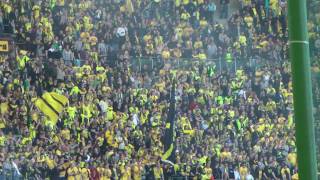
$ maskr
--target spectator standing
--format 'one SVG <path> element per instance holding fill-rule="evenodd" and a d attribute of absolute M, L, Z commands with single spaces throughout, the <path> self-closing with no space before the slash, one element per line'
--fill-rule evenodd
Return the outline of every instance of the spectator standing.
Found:
<path fill-rule="evenodd" d="M 225 19 L 228 18 L 229 10 L 229 8 L 230 0 L 220 0 L 220 4 L 221 8 L 220 13 L 220 17 L 221 19 Z"/>
<path fill-rule="evenodd" d="M 63 49 L 62 56 L 63 59 L 65 64 L 69 66 L 71 66 L 73 64 L 74 60 L 74 54 L 69 47 L 69 45 L 65 45 L 67 46 Z"/>
<path fill-rule="evenodd" d="M 1 34 L 4 30 L 3 18 L 3 14 L 1 9 L 0 12 L 0 32 Z"/>
<path fill-rule="evenodd" d="M 208 9 L 208 16 L 209 16 L 208 20 L 212 23 L 214 22 L 214 18 L 215 14 L 217 8 L 215 2 L 212 0 L 210 1 L 209 2 L 207 7 Z"/>

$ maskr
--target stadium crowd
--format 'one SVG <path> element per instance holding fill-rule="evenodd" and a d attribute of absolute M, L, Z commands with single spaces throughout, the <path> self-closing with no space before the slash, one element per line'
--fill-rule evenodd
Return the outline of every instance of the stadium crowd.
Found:
<path fill-rule="evenodd" d="M 312 69 L 312 80 L 313 92 L 314 106 L 315 128 L 316 143 L 316 147 L 318 151 L 317 156 L 318 161 L 319 161 L 320 157 L 319 148 L 320 150 L 320 140 L 319 136 L 320 130 L 320 89 L 320 56 L 319 52 L 320 44 L 319 27 L 320 21 L 320 15 L 317 9 L 320 7 L 320 2 L 318 1 L 310 1 L 308 4 L 308 28 L 309 32 L 310 48 L 310 53 L 313 58 L 311 62 Z M 320 164 L 318 163 L 318 169 L 320 169 Z"/>
<path fill-rule="evenodd" d="M 0 62 L 0 179 L 114 179 L 168 179 L 172 177 L 188 177 L 202 179 L 298 179 L 297 168 L 290 65 L 287 60 L 287 47 L 286 0 L 270 0 L 269 5 L 260 0 L 243 0 L 238 11 L 229 13 L 230 0 L 153 0 L 44 0 L 40 1 L 0 0 L 0 31 L 16 35 L 16 42 L 24 42 L 16 48 L 15 58 L 8 56 Z M 164 160 L 164 135 L 170 102 L 172 79 L 177 79 L 176 104 L 174 163 Z M 54 92 L 68 98 L 69 102 L 55 122 L 34 103 L 46 92 Z M 152 69 L 145 65 L 140 71 L 133 71 L 131 67 L 142 56 L 161 61 Z M 170 65 L 178 59 L 190 59 L 188 68 L 176 69 Z M 223 68 L 218 71 L 218 65 L 207 66 L 208 60 L 223 59 Z M 257 59 L 265 65 L 249 65 L 249 59 Z M 231 68 L 236 60 L 243 65 L 235 69 Z M 309 27 L 319 29 L 319 20 Z M 315 31 L 315 42 L 319 41 L 319 31 Z M 315 46 L 315 56 L 319 56 L 319 46 Z M 319 61 L 314 61 L 315 70 L 319 66 Z"/>

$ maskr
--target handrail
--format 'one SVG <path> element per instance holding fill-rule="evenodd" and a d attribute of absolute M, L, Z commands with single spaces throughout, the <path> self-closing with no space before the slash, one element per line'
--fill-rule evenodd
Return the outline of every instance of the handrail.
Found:
<path fill-rule="evenodd" d="M 234 59 L 231 63 L 227 63 L 223 57 L 212 58 L 208 58 L 204 60 L 202 60 L 195 58 L 171 58 L 167 60 L 163 60 L 160 56 L 138 56 L 134 57 L 130 57 L 130 61 L 129 66 L 132 70 L 132 71 L 141 72 L 146 68 L 150 70 L 160 69 L 159 66 L 166 64 L 170 65 L 170 69 L 187 69 L 193 67 L 197 63 L 202 63 L 207 66 L 210 65 L 215 65 L 216 71 L 219 75 L 226 69 L 231 72 L 235 72 L 241 67 L 247 66 L 256 69 L 260 67 L 268 65 L 276 62 L 260 57 L 250 57 L 246 58 L 236 57 Z M 21 45 L 26 44 L 23 42 L 16 42 L 16 45 Z M 104 58 L 108 55 L 101 55 L 100 53 L 99 58 Z M 82 63 L 85 61 L 82 59 L 78 59 Z M 289 63 L 291 62 L 288 60 L 282 60 Z"/>
<path fill-rule="evenodd" d="M 137 70 L 140 71 L 142 70 L 142 67 L 147 66 L 151 69 L 158 68 L 153 65 L 157 63 L 155 62 L 161 62 L 161 60 L 163 64 L 169 64 L 171 69 L 183 69 L 192 68 L 194 64 L 201 63 L 208 66 L 209 65 L 215 65 L 216 69 L 221 73 L 224 69 L 228 68 L 228 69 L 232 68 L 232 72 L 237 72 L 235 71 L 239 69 L 239 67 L 246 66 L 256 68 L 264 66 L 270 64 L 271 62 L 270 60 L 264 60 L 263 58 L 259 57 L 253 57 L 247 58 L 235 57 L 233 61 L 229 63 L 230 62 L 226 62 L 224 58 L 220 57 L 220 58 L 209 59 L 202 60 L 194 58 L 172 58 L 168 60 L 162 60 L 161 58 L 157 57 L 133 57 L 131 60 L 131 67 L 138 67 Z"/>

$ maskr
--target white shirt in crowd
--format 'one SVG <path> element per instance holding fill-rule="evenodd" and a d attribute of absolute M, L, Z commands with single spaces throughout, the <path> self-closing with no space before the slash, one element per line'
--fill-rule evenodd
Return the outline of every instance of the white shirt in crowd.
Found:
<path fill-rule="evenodd" d="M 246 177 L 246 180 L 254 180 L 254 177 L 250 174 L 249 173 Z"/>
<path fill-rule="evenodd" d="M 136 113 L 132 115 L 134 116 L 132 117 L 133 119 L 133 123 L 136 127 L 140 121 L 137 114 Z"/>
<path fill-rule="evenodd" d="M 241 180 L 241 177 L 239 172 L 235 170 L 234 172 L 234 176 L 235 178 L 233 179 L 237 180 Z"/>
<path fill-rule="evenodd" d="M 99 102 L 99 105 L 101 109 L 101 110 L 104 114 L 107 110 L 108 106 L 107 102 L 106 102 L 102 100 Z"/>

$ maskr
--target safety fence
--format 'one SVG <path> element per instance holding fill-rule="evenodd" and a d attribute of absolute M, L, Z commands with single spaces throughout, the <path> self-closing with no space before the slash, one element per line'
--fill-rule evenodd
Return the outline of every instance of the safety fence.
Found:
<path fill-rule="evenodd" d="M 280 65 L 282 61 L 277 61 L 269 60 L 259 57 L 250 57 L 246 58 L 242 57 L 235 57 L 232 61 L 228 62 L 223 58 L 207 59 L 202 60 L 195 58 L 175 58 L 163 60 L 162 58 L 158 57 L 135 57 L 131 58 L 130 65 L 132 71 L 137 72 L 150 72 L 161 69 L 166 68 L 164 69 L 177 70 L 191 70 L 195 67 L 200 65 L 211 66 L 215 67 L 216 73 L 220 74 L 225 71 L 229 73 L 235 72 L 239 69 L 246 67 L 255 69 L 264 66 L 269 66 Z"/>
<path fill-rule="evenodd" d="M 49 179 L 70 179 L 66 177 L 64 178 L 58 178 L 56 173 L 53 172 L 56 170 L 47 170 L 49 169 L 42 170 L 43 172 L 37 171 L 39 172 L 33 171 L 21 171 L 21 167 L 16 167 L 16 168 L 9 162 L 4 164 L 5 168 L 1 169 L 0 170 L 0 180 L 28 180 Z M 183 176 L 181 171 L 174 171 L 164 168 L 164 176 L 160 179 L 171 180 L 186 180 L 199 179 L 203 179 L 202 175 L 203 175 L 201 168 L 195 165 L 191 165 L 190 167 L 198 169 L 199 170 L 196 170 L 195 174 L 184 175 Z M 153 169 L 150 165 L 146 165 L 141 172 L 141 180 L 156 180 L 154 177 L 153 173 Z M 224 178 L 222 179 L 218 178 L 223 176 L 224 172 L 218 170 L 218 174 L 216 171 L 216 176 L 219 175 L 213 179 L 217 180 L 223 180 Z M 231 177 L 235 174 L 229 173 L 229 176 Z M 49 178 L 44 178 L 43 176 L 44 174 Z M 81 178 L 84 179 L 88 179 L 86 178 Z"/>

